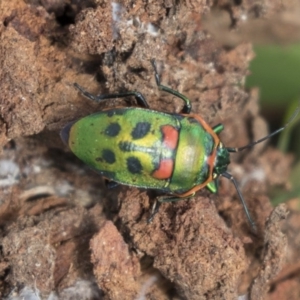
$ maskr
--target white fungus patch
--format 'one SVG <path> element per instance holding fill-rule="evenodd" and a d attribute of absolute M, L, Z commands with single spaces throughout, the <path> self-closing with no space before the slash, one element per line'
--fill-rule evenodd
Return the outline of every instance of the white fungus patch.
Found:
<path fill-rule="evenodd" d="M 14 162 L 11 160 L 4 159 L 0 160 L 0 187 L 10 186 L 15 184 L 18 182 L 18 178 L 20 174 L 20 170 L 18 165 Z"/>

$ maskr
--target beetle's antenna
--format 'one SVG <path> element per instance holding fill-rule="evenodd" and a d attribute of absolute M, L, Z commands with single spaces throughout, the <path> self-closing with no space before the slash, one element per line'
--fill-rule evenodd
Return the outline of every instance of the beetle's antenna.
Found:
<path fill-rule="evenodd" d="M 257 144 L 262 142 L 268 139 L 284 130 L 290 123 L 292 123 L 295 118 L 296 118 L 300 111 L 300 106 L 298 106 L 295 111 L 286 124 L 282 127 L 273 132 L 266 136 L 256 141 L 250 143 L 242 147 L 236 148 L 226 148 L 228 152 L 239 152 L 245 149 L 250 148 Z"/>
<path fill-rule="evenodd" d="M 226 172 L 222 173 L 221 175 L 224 177 L 228 179 L 233 183 L 235 187 L 239 197 L 244 209 L 246 215 L 253 230 L 256 232 L 256 227 L 255 223 L 252 219 L 251 217 L 245 201 L 240 190 L 236 181 L 234 177 L 230 174 Z"/>

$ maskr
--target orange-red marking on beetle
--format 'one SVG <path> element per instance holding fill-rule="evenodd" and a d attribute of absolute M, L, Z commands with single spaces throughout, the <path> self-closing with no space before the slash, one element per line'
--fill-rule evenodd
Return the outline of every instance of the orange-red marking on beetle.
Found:
<path fill-rule="evenodd" d="M 163 159 L 160 161 L 159 168 L 155 171 L 154 171 L 152 176 L 155 178 L 160 179 L 168 179 L 171 177 L 173 170 L 174 163 L 173 159 L 169 158 L 165 158 L 167 159 Z"/>
<path fill-rule="evenodd" d="M 165 125 L 161 128 L 163 135 L 163 145 L 173 150 L 176 148 L 178 141 L 178 132 L 176 128 L 170 125 Z"/>

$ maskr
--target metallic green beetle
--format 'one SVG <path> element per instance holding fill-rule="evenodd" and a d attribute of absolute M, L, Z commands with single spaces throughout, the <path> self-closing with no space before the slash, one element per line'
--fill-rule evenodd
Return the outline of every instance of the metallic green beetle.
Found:
<path fill-rule="evenodd" d="M 195 114 L 190 114 L 191 108 L 190 100 L 180 93 L 160 84 L 160 80 L 156 68 L 155 61 L 151 61 L 155 71 L 155 77 L 157 85 L 160 89 L 178 97 L 185 102 L 181 114 L 160 112 L 149 109 L 149 105 L 141 93 L 133 92 L 95 96 L 89 93 L 77 84 L 74 84 L 85 96 L 94 101 L 99 102 L 108 99 L 120 97 L 134 96 L 141 108 L 134 107 L 116 108 L 105 110 L 98 112 L 66 125 L 61 132 L 61 136 L 64 142 L 68 144 L 73 153 L 85 163 L 110 181 L 126 185 L 150 189 L 155 189 L 174 196 L 166 198 L 159 197 L 160 202 L 177 201 L 181 198 L 191 197 L 201 188 L 206 187 L 213 193 L 217 193 L 217 179 L 221 175 L 231 180 L 235 186 L 250 224 L 254 228 L 255 226 L 235 179 L 227 171 L 227 167 L 230 162 L 229 153 L 241 151 L 265 140 L 283 130 L 294 118 L 299 113 L 299 107 L 287 124 L 276 131 L 257 141 L 240 148 L 225 148 L 217 135 L 223 130 L 224 125 L 220 124 L 212 128 L 199 116 Z M 151 219 L 157 210 L 154 205 Z"/>

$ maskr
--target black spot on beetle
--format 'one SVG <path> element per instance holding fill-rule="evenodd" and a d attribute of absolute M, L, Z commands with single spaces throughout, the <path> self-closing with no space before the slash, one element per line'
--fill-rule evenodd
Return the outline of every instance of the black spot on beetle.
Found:
<path fill-rule="evenodd" d="M 142 170 L 142 166 L 141 163 L 138 158 L 134 157 L 128 157 L 127 160 L 127 168 L 130 173 L 135 174 L 140 174 Z"/>
<path fill-rule="evenodd" d="M 115 163 L 116 160 L 114 152 L 108 149 L 104 149 L 102 152 L 102 157 L 105 162 L 109 164 L 111 164 Z"/>
<path fill-rule="evenodd" d="M 150 129 L 151 125 L 149 122 L 138 122 L 134 128 L 131 133 L 131 135 L 133 139 L 140 139 L 147 135 Z"/>
<path fill-rule="evenodd" d="M 122 141 L 118 143 L 120 150 L 124 152 L 128 152 L 132 151 L 132 143 L 127 141 L 122 142 Z"/>
<path fill-rule="evenodd" d="M 113 123 L 109 124 L 105 130 L 105 134 L 111 137 L 114 137 L 118 135 L 121 129 L 121 126 L 117 123 Z"/>

